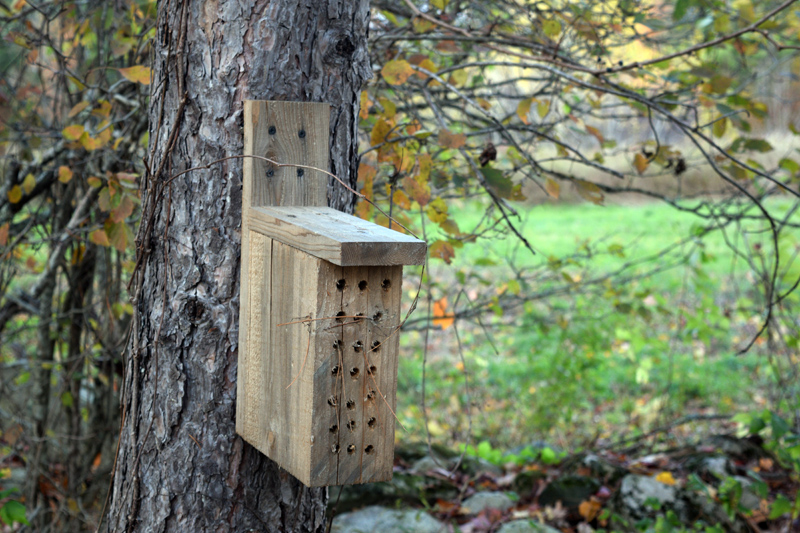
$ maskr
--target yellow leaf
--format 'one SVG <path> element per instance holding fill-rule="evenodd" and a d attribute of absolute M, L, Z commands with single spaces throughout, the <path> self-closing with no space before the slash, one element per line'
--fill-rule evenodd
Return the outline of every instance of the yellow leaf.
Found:
<path fill-rule="evenodd" d="M 664 471 L 655 476 L 656 480 L 664 484 L 672 486 L 676 484 L 676 481 L 673 476 L 671 472 L 667 471 Z"/>
<path fill-rule="evenodd" d="M 634 159 L 633 164 L 637 171 L 640 175 L 644 172 L 649 164 L 649 162 L 645 156 L 641 153 L 637 153 Z"/>
<path fill-rule="evenodd" d="M 430 246 L 429 251 L 431 257 L 442 259 L 445 263 L 450 264 L 455 255 L 454 247 L 449 243 L 445 241 L 440 240 L 435 242 Z"/>
<path fill-rule="evenodd" d="M 7 193 L 9 201 L 13 204 L 17 203 L 21 200 L 23 191 L 19 185 L 14 185 Z"/>
<path fill-rule="evenodd" d="M 482 98 L 478 98 L 477 101 L 482 108 L 486 110 L 490 109 L 493 105 L 488 101 Z"/>
<path fill-rule="evenodd" d="M 405 82 L 414 72 L 414 71 L 408 61 L 402 60 L 392 60 L 385 64 L 381 71 L 382 75 L 387 82 L 392 85 L 399 85 Z"/>
<path fill-rule="evenodd" d="M 68 118 L 72 118 L 78 114 L 86 108 L 89 104 L 89 102 L 85 101 L 79 103 L 72 107 L 68 114 Z"/>
<path fill-rule="evenodd" d="M 452 315 L 448 316 L 447 313 L 447 297 L 444 297 L 433 303 L 433 325 L 439 327 L 443 330 L 451 326 L 454 322 L 454 318 Z"/>
<path fill-rule="evenodd" d="M 140 83 L 144 85 L 149 85 L 150 81 L 151 69 L 142 65 L 137 65 L 131 67 L 119 69 L 120 74 L 128 80 L 136 83 Z"/>
<path fill-rule="evenodd" d="M 450 84 L 457 86 L 464 85 L 468 79 L 468 72 L 463 69 L 459 69 L 459 70 L 452 72 L 449 79 Z"/>
<path fill-rule="evenodd" d="M 540 118 L 544 118 L 549 112 L 550 106 L 550 101 L 548 100 L 544 100 L 546 101 L 542 101 L 537 104 L 537 112 Z"/>
<path fill-rule="evenodd" d="M 455 134 L 446 129 L 442 129 L 439 133 L 438 140 L 439 145 L 445 148 L 458 149 L 466 144 L 466 134 Z"/>
<path fill-rule="evenodd" d="M 558 199 L 560 194 L 560 184 L 554 180 L 550 178 L 548 178 L 545 183 L 545 189 L 548 194 L 553 198 Z"/>
<path fill-rule="evenodd" d="M 386 141 L 391 129 L 390 123 L 383 118 L 379 118 L 374 125 L 370 135 L 371 145 L 374 146 Z"/>
<path fill-rule="evenodd" d="M 6 223 L 1 226 L 0 227 L 0 246 L 6 246 L 8 240 L 10 223 Z"/>
<path fill-rule="evenodd" d="M 448 208 L 446 202 L 440 197 L 438 197 L 429 203 L 426 210 L 427 214 L 431 221 L 438 223 L 444 222 L 448 217 Z"/>
<path fill-rule="evenodd" d="M 59 167 L 58 174 L 58 180 L 62 183 L 68 183 L 72 179 L 73 175 L 72 170 L 68 167 L 63 165 Z"/>
<path fill-rule="evenodd" d="M 594 183 L 582 180 L 576 180 L 576 185 L 578 193 L 585 199 L 597 205 L 602 205 L 604 198 L 604 196 L 600 188 Z"/>
<path fill-rule="evenodd" d="M 371 102 L 368 96 L 367 91 L 362 91 L 360 101 L 360 105 L 359 118 L 363 120 L 369 118 L 369 110 Z"/>
<path fill-rule="evenodd" d="M 36 184 L 35 177 L 29 173 L 24 179 L 22 183 L 22 188 L 26 194 L 30 194 L 34 188 Z"/>
<path fill-rule="evenodd" d="M 81 138 L 85 131 L 84 127 L 80 125 L 75 124 L 67 127 L 62 130 L 62 134 L 65 139 L 69 141 L 76 141 Z"/>
<path fill-rule="evenodd" d="M 103 229 L 99 229 L 91 232 L 89 236 L 89 240 L 93 243 L 97 245 L 108 247 L 110 244 L 108 237 L 106 233 Z"/>
<path fill-rule="evenodd" d="M 423 69 L 427 71 L 432 73 L 436 73 L 438 69 L 431 59 L 427 58 L 420 62 L 418 66 Z M 419 78 L 423 79 L 427 79 L 429 77 L 427 73 L 417 71 L 416 74 Z"/>
<path fill-rule="evenodd" d="M 391 120 L 395 116 L 396 112 L 396 105 L 392 101 L 387 98 L 382 97 L 378 99 L 378 100 L 384 110 L 383 114 L 387 119 Z"/>
<path fill-rule="evenodd" d="M 523 100 L 518 104 L 516 113 L 524 124 L 529 124 L 528 116 L 531 106 L 533 102 L 533 98 L 529 98 Z"/>

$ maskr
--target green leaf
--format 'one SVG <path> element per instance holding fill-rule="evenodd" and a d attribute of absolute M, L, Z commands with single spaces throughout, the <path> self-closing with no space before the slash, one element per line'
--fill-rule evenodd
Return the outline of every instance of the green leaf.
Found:
<path fill-rule="evenodd" d="M 785 514 L 790 512 L 792 508 L 790 500 L 786 498 L 783 494 L 779 494 L 776 499 L 773 503 L 771 507 L 768 519 L 773 520 L 779 518 Z"/>
<path fill-rule="evenodd" d="M 487 183 L 494 193 L 505 199 L 509 199 L 513 192 L 513 184 L 511 179 L 504 176 L 502 171 L 489 167 L 485 167 L 480 169 Z"/>
<path fill-rule="evenodd" d="M 69 391 L 65 391 L 61 396 L 61 402 L 64 407 L 72 407 L 74 403 L 74 399 L 72 395 Z"/>
<path fill-rule="evenodd" d="M 684 17 L 690 4 L 690 0 L 677 0 L 675 3 L 672 16 L 673 20 L 678 21 Z"/>
<path fill-rule="evenodd" d="M 789 424 L 781 417 L 776 413 L 771 411 L 770 422 L 773 438 L 777 440 L 784 436 L 790 429 Z"/>
<path fill-rule="evenodd" d="M 543 463 L 548 465 L 557 464 L 558 460 L 557 456 L 554 450 L 548 447 L 544 447 L 541 451 L 541 459 Z"/>
<path fill-rule="evenodd" d="M 24 505 L 18 501 L 14 500 L 11 500 L 6 502 L 0 510 L 0 519 L 6 524 L 10 526 L 17 522 L 26 525 L 30 525 L 26 517 L 26 510 Z"/>
<path fill-rule="evenodd" d="M 553 38 L 557 36 L 557 35 L 561 33 L 561 25 L 559 21 L 553 20 L 548 20 L 543 23 L 543 30 L 546 36 Z"/>
<path fill-rule="evenodd" d="M 761 152 L 768 152 L 773 150 L 773 148 L 769 142 L 765 140 L 761 139 L 748 139 L 744 144 L 744 149 Z"/>

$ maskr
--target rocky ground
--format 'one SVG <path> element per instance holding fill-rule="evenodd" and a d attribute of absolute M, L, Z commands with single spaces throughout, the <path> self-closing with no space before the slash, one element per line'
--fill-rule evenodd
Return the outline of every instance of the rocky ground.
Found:
<path fill-rule="evenodd" d="M 791 509 L 797 510 L 798 486 L 797 474 L 780 466 L 776 458 L 762 447 L 758 439 L 741 439 L 719 434 L 701 442 L 653 454 L 641 447 L 620 452 L 604 451 L 568 456 L 556 465 L 534 461 L 510 463 L 500 466 L 469 455 L 463 457 L 446 449 L 420 444 L 400 447 L 396 454 L 394 478 L 391 482 L 347 487 L 331 489 L 329 515 L 333 517 L 332 533 L 390 533 L 425 532 L 500 533 L 623 531 L 679 532 L 684 531 L 737 532 L 768 531 L 800 531 L 800 521 Z"/>

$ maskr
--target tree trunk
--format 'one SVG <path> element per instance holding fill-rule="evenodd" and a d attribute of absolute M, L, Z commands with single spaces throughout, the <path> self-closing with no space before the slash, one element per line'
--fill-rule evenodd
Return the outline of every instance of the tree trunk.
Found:
<path fill-rule="evenodd" d="M 252 2 L 160 1 L 151 88 L 148 172 L 143 179 L 142 223 L 137 240 L 138 268 L 131 284 L 136 312 L 126 358 L 122 413 L 123 423 L 111 503 L 104 527 L 110 531 L 323 531 L 326 490 L 309 490 L 235 434 L 242 174 L 241 159 L 232 159 L 170 179 L 179 172 L 230 156 L 242 155 L 242 99 L 261 99 L 329 102 L 332 106 L 330 137 L 331 171 L 354 186 L 358 166 L 356 135 L 359 96 L 363 82 L 371 76 L 367 51 L 368 0 L 260 0 Z M 342 186 L 329 184 L 329 205 L 342 210 L 352 210 L 354 199 Z"/>

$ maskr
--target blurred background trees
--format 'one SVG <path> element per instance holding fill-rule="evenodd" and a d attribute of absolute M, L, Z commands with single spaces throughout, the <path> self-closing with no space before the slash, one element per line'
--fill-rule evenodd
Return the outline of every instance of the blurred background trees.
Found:
<path fill-rule="evenodd" d="M 430 267 L 422 280 L 410 271 L 407 303 L 421 285 L 421 300 L 400 341 L 411 355 L 401 361 L 400 418 L 410 434 L 398 432 L 401 440 L 429 437 L 449 445 L 487 440 L 504 447 L 544 438 L 571 449 L 607 444 L 623 431 L 633 435 L 690 417 L 739 416 L 764 409 L 788 420 L 800 433 L 798 208 L 800 101 L 798 95 L 799 3 L 708 0 L 576 2 L 538 1 L 374 0 L 369 35 L 374 78 L 361 94 L 359 190 L 387 213 L 429 241 Z M 141 214 L 141 177 L 149 166 L 147 112 L 156 10 L 151 2 L 18 2 L 0 3 L 0 118 L 0 485 L 7 514 L 23 508 L 25 520 L 45 517 L 52 530 L 92 529 L 98 522 L 114 463 L 125 342 L 134 309 L 126 288 L 136 263 L 134 232 Z M 356 214 L 389 226 L 389 220 L 366 202 L 357 203 Z"/>

